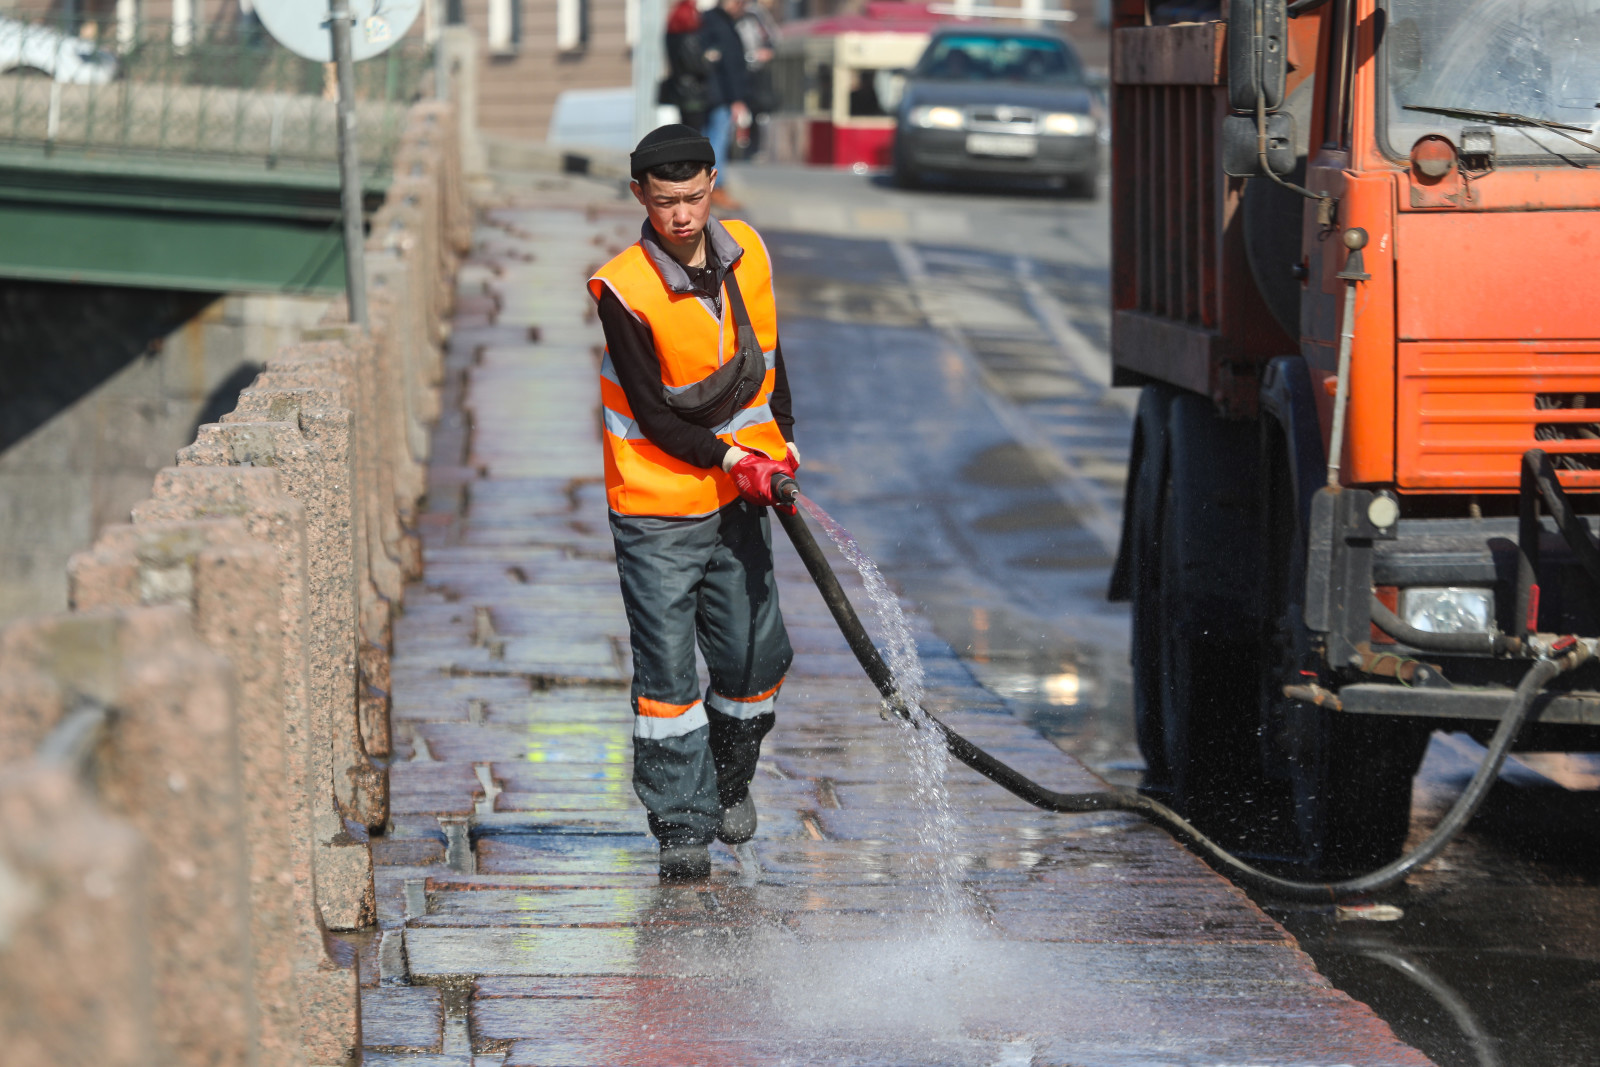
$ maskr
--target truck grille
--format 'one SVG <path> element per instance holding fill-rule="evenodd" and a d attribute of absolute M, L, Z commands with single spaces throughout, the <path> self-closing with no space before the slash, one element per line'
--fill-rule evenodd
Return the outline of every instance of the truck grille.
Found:
<path fill-rule="evenodd" d="M 1514 491 L 1518 485 L 1521 456 L 1527 449 L 1540 448 L 1550 454 L 1565 486 L 1600 489 L 1600 345 L 1590 342 L 1503 343 L 1417 342 L 1399 344 L 1398 482 L 1405 488 Z"/>

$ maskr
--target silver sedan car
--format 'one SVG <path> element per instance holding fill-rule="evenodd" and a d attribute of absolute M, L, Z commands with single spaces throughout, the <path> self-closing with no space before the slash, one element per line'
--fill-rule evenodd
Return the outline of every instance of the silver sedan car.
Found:
<path fill-rule="evenodd" d="M 905 187 L 917 186 L 929 172 L 964 177 L 1012 175 L 1044 178 L 1075 196 L 1093 196 L 1099 167 L 1101 115 L 1078 56 L 1067 41 L 1051 34 L 1011 30 L 958 28 L 938 31 L 908 77 L 900 103 L 893 151 L 894 179 Z"/>

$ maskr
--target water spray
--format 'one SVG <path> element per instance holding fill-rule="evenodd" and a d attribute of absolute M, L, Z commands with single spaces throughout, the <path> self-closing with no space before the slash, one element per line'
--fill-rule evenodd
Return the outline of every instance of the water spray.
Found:
<path fill-rule="evenodd" d="M 1367 874 L 1335 882 L 1298 881 L 1270 874 L 1230 853 L 1172 809 L 1132 788 L 1116 787 L 1085 793 L 1061 793 L 1043 787 L 960 735 L 923 706 L 911 707 L 863 624 L 795 504 L 803 503 L 818 514 L 826 514 L 801 493 L 794 479 L 780 473 L 773 478 L 773 497 L 792 506 L 774 509 L 849 646 L 891 713 L 918 727 L 937 730 L 951 756 L 1014 795 L 1040 809 L 1058 813 L 1133 811 L 1168 830 L 1208 861 L 1235 880 L 1284 899 L 1322 901 L 1346 898 L 1388 888 L 1437 856 L 1476 813 L 1493 784 L 1537 696 L 1550 681 L 1590 658 L 1594 650 L 1583 640 L 1568 637 L 1554 643 L 1549 654 L 1535 661 L 1512 695 L 1477 772 L 1451 809 L 1417 849 Z"/>

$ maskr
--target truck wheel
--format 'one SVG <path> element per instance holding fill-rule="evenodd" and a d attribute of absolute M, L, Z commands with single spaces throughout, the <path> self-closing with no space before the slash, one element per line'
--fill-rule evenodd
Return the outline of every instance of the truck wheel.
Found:
<path fill-rule="evenodd" d="M 1409 720 L 1332 712 L 1284 698 L 1281 687 L 1319 667 L 1303 617 L 1306 555 L 1305 532 L 1286 439 L 1275 420 L 1264 420 L 1261 456 L 1261 599 L 1257 704 L 1263 726 L 1262 750 L 1267 777 L 1286 786 L 1295 830 L 1292 852 L 1317 877 L 1337 877 L 1371 870 L 1400 856 L 1409 829 L 1412 781 L 1426 747 L 1429 730 Z"/>
<path fill-rule="evenodd" d="M 1164 800 L 1171 800 L 1171 780 L 1163 735 L 1161 621 L 1159 588 L 1160 558 L 1158 536 L 1167 472 L 1166 423 L 1173 393 L 1163 385 L 1144 387 L 1136 415 L 1123 550 L 1127 569 L 1127 594 L 1131 604 L 1131 667 L 1136 737 L 1146 765 L 1142 789 Z"/>
<path fill-rule="evenodd" d="M 1383 719 L 1322 711 L 1326 755 L 1321 781 L 1296 782 L 1296 803 L 1306 809 L 1313 831 L 1306 843 L 1317 871 L 1325 877 L 1339 877 L 1371 871 L 1401 856 L 1409 832 L 1413 781 L 1427 746 L 1430 732 L 1405 719 Z"/>
<path fill-rule="evenodd" d="M 1155 541 L 1161 721 L 1160 733 L 1174 807 L 1228 847 L 1257 856 L 1278 851 L 1284 805 L 1271 803 L 1270 786 L 1262 779 L 1257 701 L 1255 594 L 1257 567 L 1254 476 L 1260 441 L 1254 423 L 1222 421 L 1208 399 L 1184 393 L 1172 401 L 1168 425 L 1166 470 Z"/>

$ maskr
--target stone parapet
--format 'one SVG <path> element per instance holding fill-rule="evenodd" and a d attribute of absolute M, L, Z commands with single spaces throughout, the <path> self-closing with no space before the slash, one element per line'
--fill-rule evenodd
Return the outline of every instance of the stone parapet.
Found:
<path fill-rule="evenodd" d="M 412 108 L 388 197 L 374 217 L 369 241 L 371 328 L 351 327 L 340 298 L 298 342 L 269 355 L 230 413 L 201 427 L 124 524 L 110 526 L 69 565 L 70 613 L 16 622 L 0 632 L 0 1046 L 17 1065 L 345 1067 L 361 1060 L 360 952 L 338 936 L 376 922 L 371 836 L 387 833 L 391 639 L 406 582 L 422 573 L 417 527 L 458 267 L 472 235 L 453 107 L 431 101 Z"/>
<path fill-rule="evenodd" d="M 242 1065 L 253 1062 L 259 1023 L 253 992 L 248 893 L 233 668 L 197 640 L 186 608 L 166 607 L 79 613 L 16 622 L 0 633 L 0 676 L 34 675 L 23 703 L 39 734 L 10 733 L 0 763 L 50 762 L 71 740 L 77 724 L 98 716 L 103 737 L 83 744 L 73 758 L 90 763 L 100 807 L 134 827 L 146 844 L 150 877 L 142 922 L 148 944 L 152 1023 L 158 1046 L 176 1063 Z M 97 976 L 93 987 L 101 997 L 115 995 Z"/>

